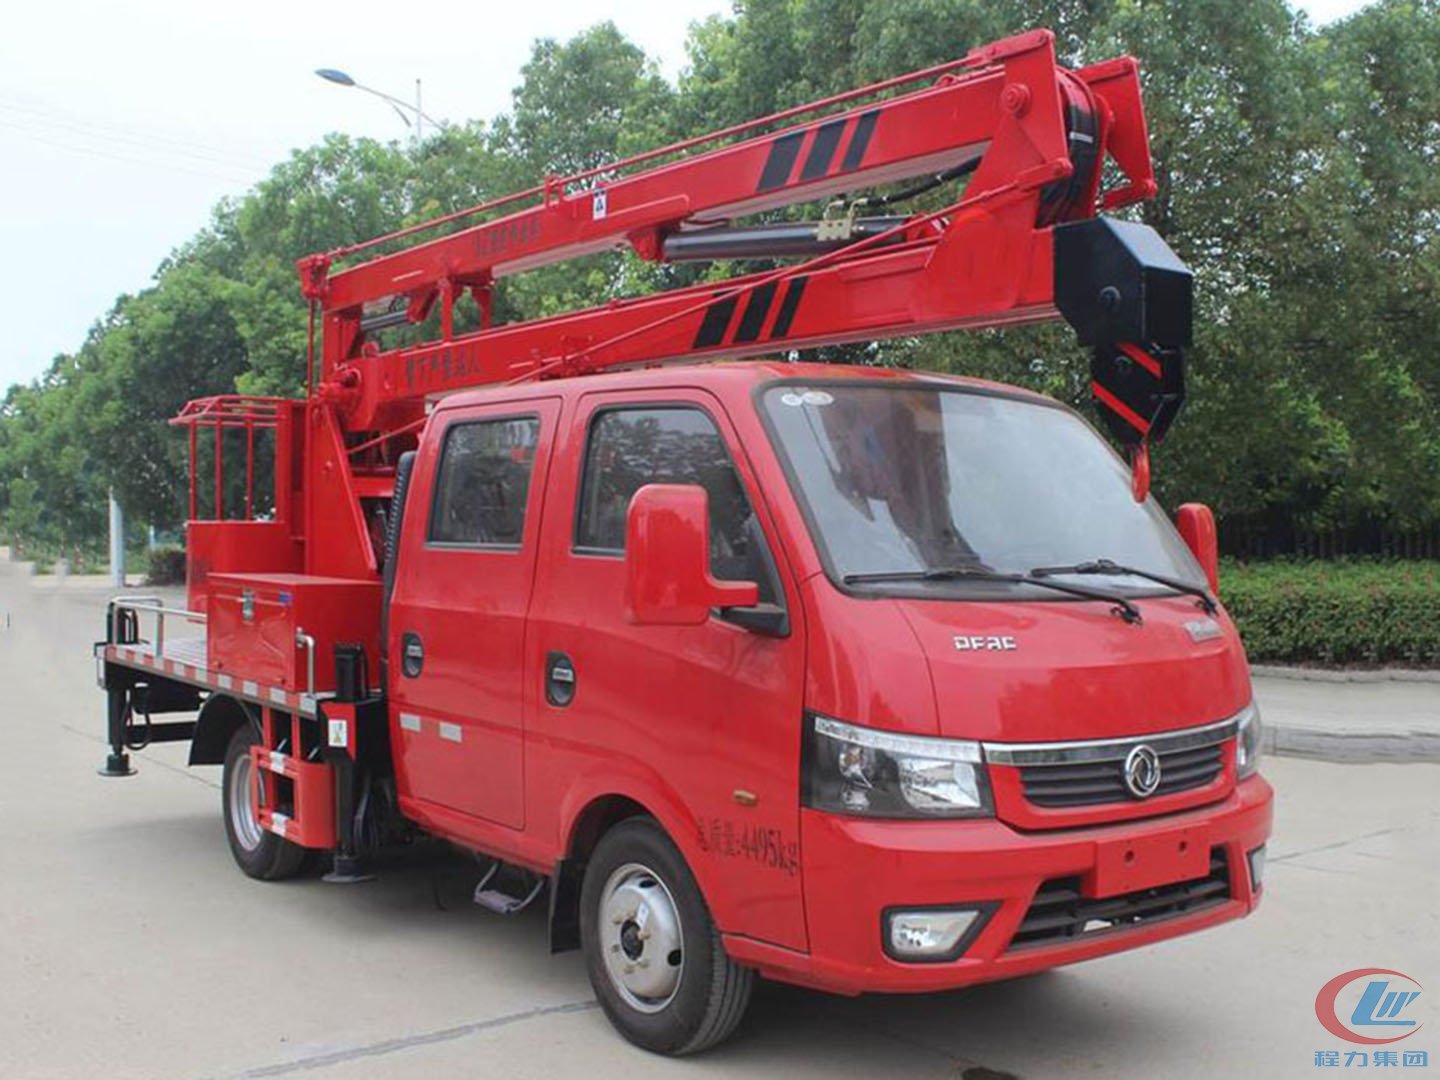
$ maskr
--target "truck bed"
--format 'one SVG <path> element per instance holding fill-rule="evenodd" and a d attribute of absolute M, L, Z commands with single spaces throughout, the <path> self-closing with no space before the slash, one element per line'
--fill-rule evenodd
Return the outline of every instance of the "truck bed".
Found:
<path fill-rule="evenodd" d="M 212 692 L 220 692 L 258 704 L 270 706 L 310 717 L 317 716 L 317 702 L 322 695 L 298 693 L 209 669 L 207 665 L 207 637 L 200 635 L 165 640 L 158 648 L 155 642 L 145 641 L 122 645 L 101 643 L 94 648 L 98 660 L 124 667 L 147 671 Z M 103 668 L 96 672 L 103 687 Z"/>

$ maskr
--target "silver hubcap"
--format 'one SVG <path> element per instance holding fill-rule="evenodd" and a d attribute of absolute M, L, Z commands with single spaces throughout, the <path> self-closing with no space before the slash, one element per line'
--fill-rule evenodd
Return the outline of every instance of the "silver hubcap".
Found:
<path fill-rule="evenodd" d="M 247 851 L 253 851 L 258 847 L 263 837 L 262 829 L 253 811 L 250 798 L 251 787 L 254 782 L 252 762 L 248 754 L 235 762 L 234 774 L 229 793 L 229 813 L 234 833 L 241 846 Z"/>
<path fill-rule="evenodd" d="M 610 982 L 629 1005 L 645 1013 L 658 1012 L 670 1003 L 678 989 L 684 964 L 681 922 L 675 901 L 661 879 L 642 864 L 628 863 L 616 869 L 607 880 L 600 901 L 598 936 Z"/>

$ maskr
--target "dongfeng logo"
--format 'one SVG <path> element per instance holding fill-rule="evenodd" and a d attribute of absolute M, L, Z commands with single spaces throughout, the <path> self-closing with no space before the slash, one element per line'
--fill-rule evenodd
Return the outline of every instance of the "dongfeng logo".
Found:
<path fill-rule="evenodd" d="M 1153 794 L 1158 787 L 1161 779 L 1161 764 L 1159 756 L 1153 748 L 1146 744 L 1139 744 L 1132 748 L 1125 759 L 1123 771 L 1124 782 L 1131 794 L 1138 798 L 1144 798 Z"/>
<path fill-rule="evenodd" d="M 1329 1033 L 1345 1041 L 1361 1044 L 1385 1044 L 1409 1037 L 1421 1028 L 1411 1007 L 1421 993 L 1420 983 L 1402 973 L 1388 969 L 1366 968 L 1344 972 L 1332 979 L 1321 988 L 1315 1000 L 1315 1011 L 1318 1020 Z"/>

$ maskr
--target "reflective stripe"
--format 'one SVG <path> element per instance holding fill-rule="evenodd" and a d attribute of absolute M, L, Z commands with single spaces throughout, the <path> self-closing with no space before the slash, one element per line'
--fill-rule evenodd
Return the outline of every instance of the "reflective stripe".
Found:
<path fill-rule="evenodd" d="M 446 722 L 440 722 L 438 726 L 440 738 L 459 743 L 462 739 L 462 728 L 457 724 Z"/>
<path fill-rule="evenodd" d="M 421 731 L 421 721 L 418 715 L 407 713 L 401 713 L 399 718 L 400 726 L 405 730 L 416 732 Z"/>
<path fill-rule="evenodd" d="M 229 674 L 217 672 L 183 661 L 159 657 L 131 648 L 106 645 L 95 653 L 97 662 L 109 662 L 128 665 L 162 673 L 179 681 L 185 681 L 210 689 L 233 692 L 238 684 L 241 696 L 264 700 L 309 716 L 318 716 L 318 705 L 322 695 L 295 693 L 279 687 L 262 686 L 255 680 L 248 679 L 240 680 Z M 103 681 L 103 671 L 97 671 L 97 677 Z"/>

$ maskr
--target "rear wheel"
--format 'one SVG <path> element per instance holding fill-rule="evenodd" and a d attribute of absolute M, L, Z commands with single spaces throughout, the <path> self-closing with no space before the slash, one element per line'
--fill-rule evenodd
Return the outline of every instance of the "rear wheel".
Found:
<path fill-rule="evenodd" d="M 701 894 L 677 847 L 652 820 L 637 818 L 619 824 L 602 838 L 587 866 L 582 889 L 582 942 L 590 981 L 609 1020 L 628 1040 L 650 1051 L 673 1055 L 697 1053 L 729 1037 L 745 1012 L 753 986 L 754 973 L 734 963 L 726 953 Z"/>
<path fill-rule="evenodd" d="M 252 724 L 242 723 L 230 738 L 223 767 L 222 803 L 228 842 L 235 861 L 248 876 L 262 880 L 277 880 L 293 876 L 302 870 L 307 856 L 306 850 L 266 830 L 260 824 L 251 805 L 250 792 L 256 777 L 249 750 L 260 741 Z"/>

